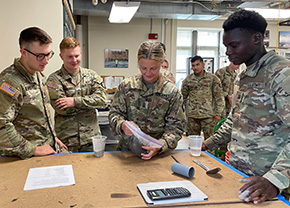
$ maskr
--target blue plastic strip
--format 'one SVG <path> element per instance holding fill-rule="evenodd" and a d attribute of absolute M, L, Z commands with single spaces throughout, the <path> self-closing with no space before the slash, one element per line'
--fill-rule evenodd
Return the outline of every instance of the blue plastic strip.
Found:
<path fill-rule="evenodd" d="M 95 152 L 73 152 L 69 153 L 55 153 L 51 155 L 62 155 L 77 154 L 92 154 Z M 104 151 L 104 153 L 110 153 L 125 152 L 131 152 L 131 150 L 125 150 L 123 151 Z"/>
<path fill-rule="evenodd" d="M 244 177 L 249 177 L 249 176 L 242 172 L 236 169 L 223 161 L 213 155 L 206 151 L 202 151 L 206 154 L 216 160 L 229 168 L 239 174 Z M 290 206 L 290 202 L 289 201 L 285 199 L 285 197 L 279 194 L 278 196 L 277 194 L 278 200 L 282 201 L 289 206 Z"/>
<path fill-rule="evenodd" d="M 249 176 L 244 173 L 236 169 L 223 161 L 211 154 L 206 151 L 203 151 L 204 153 L 216 160 L 229 168 L 239 174 L 244 177 L 248 177 Z"/>

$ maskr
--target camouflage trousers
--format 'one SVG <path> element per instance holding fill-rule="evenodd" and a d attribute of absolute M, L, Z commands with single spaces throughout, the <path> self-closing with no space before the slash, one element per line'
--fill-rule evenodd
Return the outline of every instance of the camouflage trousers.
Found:
<path fill-rule="evenodd" d="M 206 139 L 210 137 L 214 132 L 214 130 L 215 124 L 212 116 L 212 118 L 197 119 L 190 117 L 188 117 L 187 129 L 188 135 L 200 135 L 201 133 L 201 131 L 203 131 L 204 137 L 204 139 Z"/>

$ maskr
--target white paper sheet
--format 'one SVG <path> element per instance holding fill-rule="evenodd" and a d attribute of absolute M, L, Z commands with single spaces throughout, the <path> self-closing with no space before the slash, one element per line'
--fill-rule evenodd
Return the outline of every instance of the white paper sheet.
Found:
<path fill-rule="evenodd" d="M 137 187 L 143 198 L 145 202 L 149 205 L 155 205 L 168 204 L 179 203 L 192 202 L 203 201 L 208 199 L 207 195 L 205 194 L 191 182 L 189 181 L 170 181 L 166 182 L 153 182 L 149 183 L 137 184 Z M 172 188 L 175 187 L 184 187 L 188 189 L 191 193 L 190 197 L 171 199 L 163 200 L 152 200 L 148 197 L 147 193 L 147 189 L 148 190 L 163 188 Z"/>
<path fill-rule="evenodd" d="M 123 77 L 115 77 L 115 88 L 117 88 L 119 84 L 123 81 Z"/>
<path fill-rule="evenodd" d="M 106 89 L 113 89 L 115 86 L 115 81 L 113 77 L 111 76 L 107 77 L 106 76 L 104 81 Z"/>
<path fill-rule="evenodd" d="M 65 186 L 75 185 L 75 181 L 73 172 L 72 165 L 63 165 L 61 166 L 54 166 L 46 167 L 34 168 L 30 168 L 26 181 L 24 188 L 24 190 L 31 190 L 56 187 Z"/>

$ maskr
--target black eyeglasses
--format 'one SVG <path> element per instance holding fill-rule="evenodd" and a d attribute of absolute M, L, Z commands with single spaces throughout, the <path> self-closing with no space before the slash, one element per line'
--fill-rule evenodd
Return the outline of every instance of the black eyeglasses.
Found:
<path fill-rule="evenodd" d="M 33 55 L 36 57 L 37 61 L 41 61 L 44 60 L 45 57 L 49 57 L 47 58 L 50 59 L 53 57 L 54 53 L 53 51 L 52 51 L 47 54 L 41 54 L 43 53 L 39 54 L 36 54 L 32 52 L 27 49 L 24 49 L 24 50 Z"/>

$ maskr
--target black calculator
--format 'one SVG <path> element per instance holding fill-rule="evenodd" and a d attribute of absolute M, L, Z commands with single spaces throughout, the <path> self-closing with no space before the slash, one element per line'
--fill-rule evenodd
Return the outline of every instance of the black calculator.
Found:
<path fill-rule="evenodd" d="M 150 199 L 153 200 L 171 199 L 178 198 L 187 197 L 191 196 L 191 194 L 189 190 L 183 187 L 176 187 L 172 188 L 167 188 L 161 189 L 147 190 L 147 194 Z"/>

